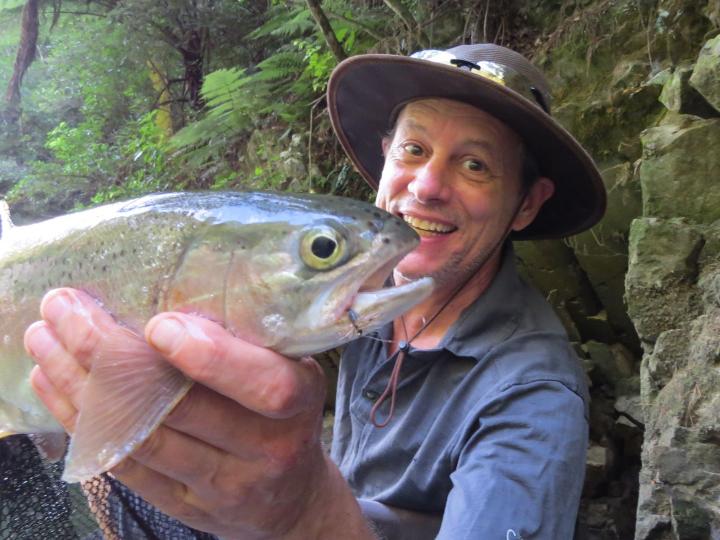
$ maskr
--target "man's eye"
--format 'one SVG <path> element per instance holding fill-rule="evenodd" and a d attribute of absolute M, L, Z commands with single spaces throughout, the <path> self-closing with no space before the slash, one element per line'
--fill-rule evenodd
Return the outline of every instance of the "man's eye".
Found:
<path fill-rule="evenodd" d="M 420 146 L 415 144 L 410 143 L 404 145 L 403 148 L 406 152 L 414 156 L 419 156 L 423 154 L 423 150 Z"/>
<path fill-rule="evenodd" d="M 479 160 L 473 159 L 469 159 L 464 162 L 464 167 L 471 171 L 476 172 L 484 172 L 488 170 L 487 165 L 483 162 Z"/>

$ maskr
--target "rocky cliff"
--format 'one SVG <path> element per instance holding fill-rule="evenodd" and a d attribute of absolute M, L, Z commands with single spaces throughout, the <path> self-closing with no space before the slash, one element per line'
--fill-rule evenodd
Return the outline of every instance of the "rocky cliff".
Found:
<path fill-rule="evenodd" d="M 589 149 L 602 171 L 609 195 L 607 216 L 589 232 L 563 241 L 531 242 L 516 246 L 526 276 L 543 290 L 561 316 L 584 363 L 592 386 L 591 437 L 585 490 L 576 537 L 580 539 L 695 540 L 720 538 L 720 171 L 720 1 L 677 0 L 645 1 L 595 1 L 556 16 L 554 30 L 538 41 L 531 54 L 550 75 L 556 93 L 555 114 Z"/>

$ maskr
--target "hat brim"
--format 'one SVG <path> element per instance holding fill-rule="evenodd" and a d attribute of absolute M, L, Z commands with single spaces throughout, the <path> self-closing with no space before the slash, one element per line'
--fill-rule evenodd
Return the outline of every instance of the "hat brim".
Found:
<path fill-rule="evenodd" d="M 568 132 L 538 106 L 516 92 L 495 82 L 453 67 L 429 61 L 394 55 L 371 54 L 352 57 L 336 66 L 328 85 L 328 106 L 332 122 L 341 144 L 365 180 L 376 190 L 381 174 L 384 160 L 380 143 L 391 127 L 391 117 L 400 105 L 417 99 L 436 97 L 457 100 L 477 107 L 502 121 L 522 138 L 528 151 L 537 159 L 541 175 L 550 178 L 555 184 L 555 193 L 543 206 L 535 220 L 525 229 L 513 233 L 513 239 L 559 238 L 572 235 L 592 227 L 602 218 L 606 205 L 606 195 L 602 179 L 591 157 Z"/>

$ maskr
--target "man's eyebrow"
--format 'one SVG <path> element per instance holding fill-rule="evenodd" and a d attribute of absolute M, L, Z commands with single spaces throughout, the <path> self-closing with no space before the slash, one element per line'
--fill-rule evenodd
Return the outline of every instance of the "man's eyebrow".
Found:
<path fill-rule="evenodd" d="M 497 146 L 485 139 L 479 139 L 471 138 L 462 142 L 463 145 L 470 146 L 478 146 L 490 152 L 494 152 Z M 425 125 L 412 119 L 405 119 L 405 127 L 414 130 L 419 131 L 425 134 L 431 133 Z"/>
<path fill-rule="evenodd" d="M 405 127 L 408 128 L 424 132 L 424 133 L 428 133 L 428 129 L 422 124 L 411 119 L 406 119 L 405 123 Z"/>
<path fill-rule="evenodd" d="M 484 139 L 469 139 L 462 142 L 463 146 L 477 146 L 493 154 L 496 150 L 496 146 L 489 141 Z"/>

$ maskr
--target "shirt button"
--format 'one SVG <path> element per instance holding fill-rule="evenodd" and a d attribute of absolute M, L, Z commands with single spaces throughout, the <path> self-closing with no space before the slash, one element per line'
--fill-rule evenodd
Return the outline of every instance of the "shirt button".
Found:
<path fill-rule="evenodd" d="M 369 389 L 364 389 L 362 392 L 363 397 L 371 401 L 375 401 L 379 396 L 379 393 L 373 390 Z"/>

